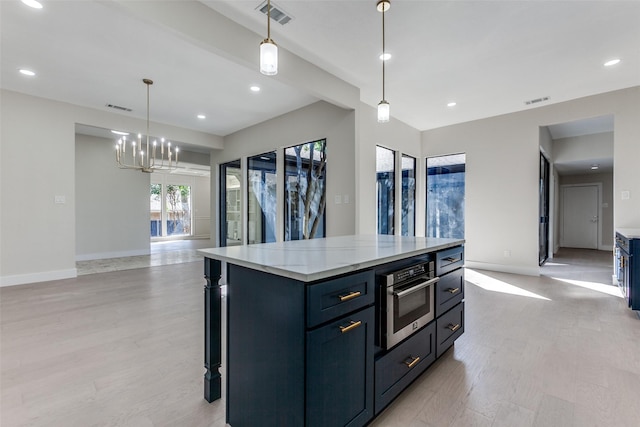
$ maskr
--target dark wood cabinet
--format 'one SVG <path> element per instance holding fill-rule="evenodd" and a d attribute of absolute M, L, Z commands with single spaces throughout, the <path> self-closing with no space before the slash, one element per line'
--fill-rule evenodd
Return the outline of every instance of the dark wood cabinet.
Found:
<path fill-rule="evenodd" d="M 375 413 L 377 414 L 396 397 L 414 380 L 432 364 L 436 358 L 435 321 L 431 323 L 412 336 L 377 359 L 375 363 Z"/>
<path fill-rule="evenodd" d="M 634 233 L 616 231 L 616 265 L 615 269 L 618 285 L 629 307 L 633 310 L 640 310 L 640 239 L 633 229 Z"/>
<path fill-rule="evenodd" d="M 373 359 L 375 320 L 373 274 L 370 270 L 310 284 L 234 265 L 229 265 L 228 336 L 227 365 L 228 379 L 227 422 L 234 427 L 333 426 L 363 426 L 373 417 Z"/>
<path fill-rule="evenodd" d="M 374 314 L 374 307 L 369 307 L 337 320 L 317 329 L 307 332 L 306 425 L 322 427 L 331 426 L 362 426 L 373 416 L 373 359 L 375 319 Z"/>

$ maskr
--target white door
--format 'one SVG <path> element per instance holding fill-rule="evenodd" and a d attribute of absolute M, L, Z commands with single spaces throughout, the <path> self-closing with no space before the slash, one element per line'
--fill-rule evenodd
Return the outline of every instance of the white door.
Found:
<path fill-rule="evenodd" d="M 585 185 L 583 186 L 571 186 L 563 187 L 563 197 L 562 201 L 563 211 L 563 232 L 562 247 L 598 249 L 598 223 L 599 219 L 598 198 L 598 185 Z"/>

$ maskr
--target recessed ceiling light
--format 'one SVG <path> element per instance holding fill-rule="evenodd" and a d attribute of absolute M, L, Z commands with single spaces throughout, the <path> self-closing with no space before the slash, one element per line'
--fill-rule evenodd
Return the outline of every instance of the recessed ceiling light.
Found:
<path fill-rule="evenodd" d="M 119 131 L 115 130 L 111 130 L 112 133 L 118 135 L 127 136 L 130 134 L 127 132 Z"/>
<path fill-rule="evenodd" d="M 598 164 L 594 164 L 591 166 L 591 170 L 595 170 L 599 169 L 599 165 Z"/>
<path fill-rule="evenodd" d="M 262 89 L 258 86 L 254 86 L 256 85 L 250 87 L 250 90 L 254 92 L 258 92 Z"/>
<path fill-rule="evenodd" d="M 449 107 L 453 107 L 457 105 L 457 103 L 455 102 L 450 102 L 446 105 Z"/>
<path fill-rule="evenodd" d="M 389 53 L 384 53 L 379 56 L 379 58 L 384 61 L 385 61 L 390 59 L 392 55 Z"/>
<path fill-rule="evenodd" d="M 199 119 L 206 119 L 206 116 L 203 114 L 198 114 L 197 117 Z"/>
<path fill-rule="evenodd" d="M 603 65 L 607 67 L 615 65 L 621 62 L 622 61 L 618 58 L 614 59 L 612 59 L 604 63 L 605 64 Z"/>
<path fill-rule="evenodd" d="M 42 9 L 43 7 L 43 5 L 39 2 L 35 0 L 21 0 L 23 4 L 36 9 Z"/>
<path fill-rule="evenodd" d="M 32 71 L 27 69 L 19 69 L 19 72 L 24 75 L 29 76 L 35 76 L 35 72 Z"/>

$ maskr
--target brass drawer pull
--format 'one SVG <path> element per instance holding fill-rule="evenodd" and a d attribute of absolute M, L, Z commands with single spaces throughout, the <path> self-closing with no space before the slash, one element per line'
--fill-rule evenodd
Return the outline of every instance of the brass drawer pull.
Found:
<path fill-rule="evenodd" d="M 453 332 L 457 331 L 461 326 L 460 324 L 452 325 L 454 324 L 450 324 L 446 327 L 449 329 Z"/>
<path fill-rule="evenodd" d="M 351 321 L 349 325 L 347 326 L 339 326 L 340 329 L 342 333 L 345 333 L 350 331 L 360 326 L 361 326 L 362 322 L 360 321 Z"/>
<path fill-rule="evenodd" d="M 361 295 L 361 292 L 359 291 L 353 291 L 346 295 L 339 295 L 338 297 L 342 303 L 343 302 L 353 299 Z"/>
<path fill-rule="evenodd" d="M 456 287 L 457 288 L 451 288 L 447 289 L 448 292 L 452 294 L 454 294 L 460 291 L 460 288 Z"/>
<path fill-rule="evenodd" d="M 420 361 L 420 357 L 414 357 L 410 356 L 408 357 L 412 359 L 410 362 L 408 361 L 403 362 L 406 364 L 408 368 L 412 368 Z"/>

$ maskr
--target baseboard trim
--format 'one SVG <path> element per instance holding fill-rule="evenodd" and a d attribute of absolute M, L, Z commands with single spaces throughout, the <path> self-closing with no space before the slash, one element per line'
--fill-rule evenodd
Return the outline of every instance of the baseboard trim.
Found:
<path fill-rule="evenodd" d="M 68 279 L 77 277 L 77 268 L 72 269 L 51 271 L 7 276 L 0 276 L 0 287 L 14 286 L 40 282 L 44 282 L 56 280 Z"/>
<path fill-rule="evenodd" d="M 146 249 L 142 250 L 122 251 L 96 253 L 90 254 L 76 255 L 75 261 L 85 261 L 116 258 L 136 256 L 143 256 L 150 255 L 150 249 Z"/>
<path fill-rule="evenodd" d="M 608 251 L 613 252 L 614 248 L 613 245 L 600 245 L 599 249 L 598 250 L 604 251 Z"/>
<path fill-rule="evenodd" d="M 464 266 L 467 268 L 500 272 L 516 274 L 532 276 L 540 276 L 540 271 L 539 267 L 531 267 L 514 265 L 496 264 L 465 260 Z"/>

